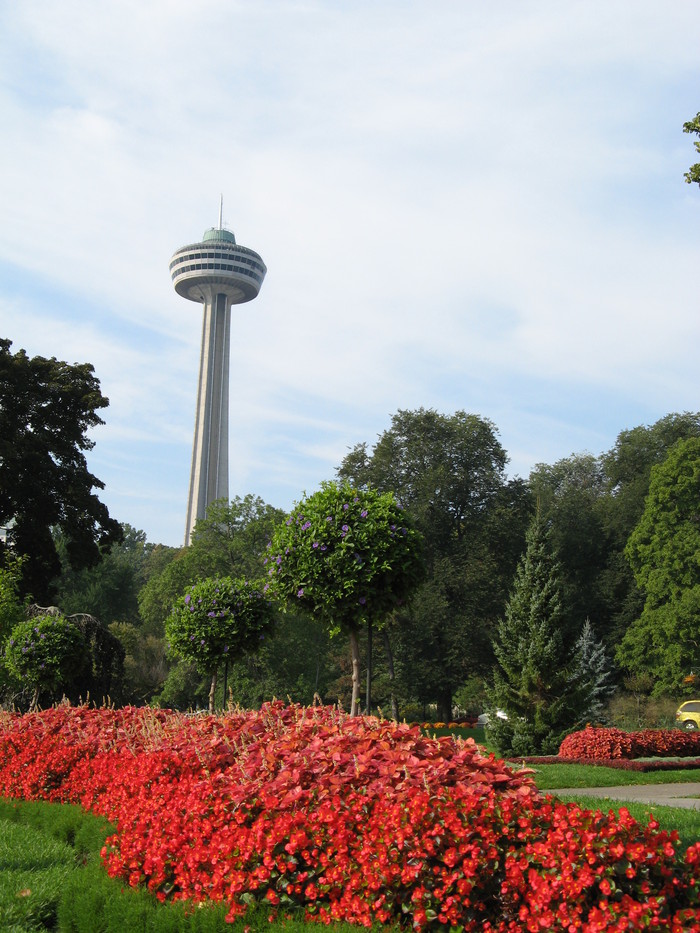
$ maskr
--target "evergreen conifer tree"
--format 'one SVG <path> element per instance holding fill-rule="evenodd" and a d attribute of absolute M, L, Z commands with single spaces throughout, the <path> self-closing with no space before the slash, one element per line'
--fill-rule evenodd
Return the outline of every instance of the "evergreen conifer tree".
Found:
<path fill-rule="evenodd" d="M 612 679 L 612 673 L 603 643 L 595 639 L 595 634 L 591 621 L 587 617 L 577 644 L 580 675 L 588 693 L 586 705 L 580 723 L 601 721 L 605 704 L 615 689 Z"/>
<path fill-rule="evenodd" d="M 564 628 L 558 565 L 552 551 L 546 527 L 539 509 L 527 533 L 526 550 L 517 569 L 513 588 L 493 644 L 496 661 L 493 685 L 489 692 L 490 716 L 487 735 L 503 755 L 555 754 L 564 735 L 580 721 L 588 692 L 581 675 L 576 644 Z M 496 715 L 498 709 L 508 718 Z"/>

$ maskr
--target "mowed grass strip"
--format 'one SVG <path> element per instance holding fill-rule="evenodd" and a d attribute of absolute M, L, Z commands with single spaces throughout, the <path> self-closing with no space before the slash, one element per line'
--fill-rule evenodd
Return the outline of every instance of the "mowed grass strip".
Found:
<path fill-rule="evenodd" d="M 0 929 L 5 930 L 39 931 L 55 929 L 59 901 L 68 877 L 75 869 L 75 852 L 69 845 L 45 835 L 32 827 L 0 820 Z"/>
<path fill-rule="evenodd" d="M 534 771 L 533 778 L 540 790 L 553 790 L 559 788 L 598 787 L 700 782 L 700 769 L 686 769 L 640 772 L 595 765 L 561 764 L 525 765 Z"/>

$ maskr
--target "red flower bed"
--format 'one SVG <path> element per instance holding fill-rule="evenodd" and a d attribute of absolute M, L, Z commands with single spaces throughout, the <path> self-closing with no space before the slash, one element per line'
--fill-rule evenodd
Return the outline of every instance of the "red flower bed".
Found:
<path fill-rule="evenodd" d="M 471 740 L 429 739 L 417 729 L 369 719 L 351 719 L 331 708 L 310 709 L 273 703 L 256 712 L 214 717 L 192 717 L 149 710 L 96 710 L 63 708 L 0 720 L 0 794 L 78 802 L 116 822 L 118 831 L 103 852 L 108 871 L 134 885 L 145 884 L 159 897 L 225 900 L 232 920 L 257 901 L 288 912 L 296 908 L 317 920 L 345 919 L 361 924 L 398 920 L 420 931 L 429 924 L 490 933 L 514 933 L 521 930 L 601 931 L 606 930 L 700 931 L 700 843 L 679 858 L 675 835 L 639 825 L 623 810 L 619 817 L 581 809 L 539 794 L 526 772 L 514 773 L 503 762 L 483 754 Z"/>
<path fill-rule="evenodd" d="M 632 759 L 644 757 L 700 757 L 700 733 L 689 733 L 678 730 L 657 730 L 651 729 L 634 732 L 626 732 L 613 728 L 597 728 L 589 726 L 583 730 L 569 734 L 562 742 L 558 753 L 560 758 L 573 759 Z"/>

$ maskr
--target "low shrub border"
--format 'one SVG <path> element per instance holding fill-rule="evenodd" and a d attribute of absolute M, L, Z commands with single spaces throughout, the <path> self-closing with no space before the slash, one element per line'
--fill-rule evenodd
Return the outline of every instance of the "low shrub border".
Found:
<path fill-rule="evenodd" d="M 689 759 L 685 758 L 669 760 L 644 760 L 613 758 L 607 759 L 603 758 L 565 757 L 559 755 L 555 756 L 529 756 L 515 758 L 511 757 L 506 760 L 512 763 L 520 763 L 526 765 L 551 764 L 571 764 L 601 766 L 634 772 L 652 772 L 670 770 L 700 769 L 700 758 Z"/>
<path fill-rule="evenodd" d="M 609 930 L 700 931 L 700 843 L 678 854 L 676 834 L 660 831 L 656 821 L 641 827 L 623 807 L 618 814 L 587 810 L 539 793 L 525 770 L 515 771 L 468 740 L 427 738 L 417 729 L 371 719 L 351 719 L 338 710 L 271 703 L 259 711 L 198 718 L 149 709 L 101 710 L 61 708 L 24 716 L 0 716 L 0 794 L 77 802 L 117 824 L 103 854 L 110 874 L 135 888 L 144 885 L 161 900 L 224 901 L 229 922 L 257 905 L 326 922 L 340 918 L 364 925 L 396 921 L 420 931 L 429 926 L 495 933 L 532 930 L 596 933 Z"/>
<path fill-rule="evenodd" d="M 559 759 L 597 760 L 625 759 L 629 760 L 647 757 L 661 757 L 700 758 L 700 733 L 690 733 L 677 730 L 650 729 L 633 732 L 627 732 L 614 728 L 588 727 L 565 737 L 560 746 L 558 755 Z"/>

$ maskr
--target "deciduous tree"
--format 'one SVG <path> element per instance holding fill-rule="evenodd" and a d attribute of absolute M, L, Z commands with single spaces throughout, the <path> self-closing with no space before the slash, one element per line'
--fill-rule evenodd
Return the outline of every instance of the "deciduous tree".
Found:
<path fill-rule="evenodd" d="M 49 602 L 51 581 L 60 573 L 60 562 L 51 530 L 58 527 L 65 536 L 67 559 L 73 568 L 93 566 L 100 560 L 102 553 L 121 538 L 121 528 L 92 490 L 103 488 L 104 484 L 88 470 L 85 455 L 95 444 L 86 432 L 103 423 L 97 412 L 109 404 L 102 394 L 92 366 L 36 357 L 31 358 L 22 350 L 12 354 L 10 340 L 2 339 L 0 343 L 0 526 L 8 527 L 7 540 L 17 554 L 28 556 L 23 571 L 23 587 L 37 602 Z"/>
<path fill-rule="evenodd" d="M 451 719 L 453 693 L 471 676 L 488 670 L 492 664 L 491 639 L 496 621 L 503 609 L 531 513 L 531 495 L 522 480 L 507 481 L 505 474 L 507 458 L 491 421 L 460 410 L 449 416 L 423 407 L 415 411 L 398 411 L 371 451 L 366 443 L 359 444 L 344 458 L 337 475 L 361 487 L 370 484 L 381 491 L 392 491 L 424 537 L 427 557 L 427 576 L 392 636 L 397 662 L 397 675 L 405 699 L 437 703 L 439 719 Z"/>
<path fill-rule="evenodd" d="M 655 694 L 671 693 L 682 690 L 684 677 L 700 667 L 700 513 L 700 437 L 678 441 L 663 463 L 653 468 L 649 490 L 643 514 L 627 542 L 626 553 L 638 584 L 646 596 L 643 611 L 628 629 L 618 650 L 618 661 L 633 674 L 645 669 L 653 673 Z"/>
<path fill-rule="evenodd" d="M 700 113 L 697 113 L 693 120 L 683 124 L 683 132 L 694 134 L 700 136 Z M 695 183 L 700 184 L 700 162 L 691 165 L 688 172 L 684 176 L 687 183 Z M 695 139 L 694 144 L 696 152 L 700 153 L 700 142 Z"/>

